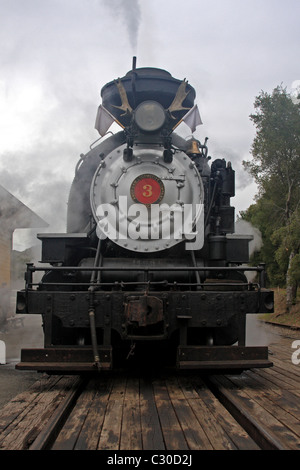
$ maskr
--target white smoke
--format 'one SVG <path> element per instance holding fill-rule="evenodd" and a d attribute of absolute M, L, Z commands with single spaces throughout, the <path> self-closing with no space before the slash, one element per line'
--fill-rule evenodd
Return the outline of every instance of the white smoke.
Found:
<path fill-rule="evenodd" d="M 291 97 L 292 101 L 296 104 L 300 104 L 300 80 L 294 80 L 291 86 Z"/>
<path fill-rule="evenodd" d="M 102 0 L 104 5 L 105 5 L 113 16 L 113 18 L 118 18 L 123 22 L 126 27 L 128 34 L 129 39 L 133 54 L 137 53 L 138 35 L 141 18 L 141 12 L 140 5 L 138 0 Z M 118 30 L 118 26 L 115 24 L 116 30 Z"/>
<path fill-rule="evenodd" d="M 260 230 L 252 225 L 250 222 L 240 219 L 239 218 L 236 222 L 235 227 L 235 233 L 245 235 L 249 235 L 253 236 L 253 240 L 250 241 L 249 246 L 249 256 L 250 256 L 254 253 L 261 250 L 262 244 L 262 238 Z"/>
<path fill-rule="evenodd" d="M 259 317 L 259 314 L 248 314 L 246 318 L 246 346 L 267 346 L 276 340 L 275 336 Z M 249 256 L 261 249 L 263 243 L 260 230 L 253 226 L 250 222 L 241 219 L 237 219 L 235 227 L 236 234 L 247 235 L 253 235 L 253 240 L 249 244 Z M 245 273 L 249 282 L 254 282 L 255 280 L 256 272 L 246 272 Z"/>
<path fill-rule="evenodd" d="M 236 234 L 245 235 L 249 235 L 254 238 L 249 242 L 249 257 L 254 253 L 260 250 L 263 244 L 260 230 L 253 226 L 250 222 L 241 219 L 237 219 L 235 226 L 235 230 Z M 256 272 L 245 271 L 245 274 L 249 282 L 253 282 L 256 276 Z"/>

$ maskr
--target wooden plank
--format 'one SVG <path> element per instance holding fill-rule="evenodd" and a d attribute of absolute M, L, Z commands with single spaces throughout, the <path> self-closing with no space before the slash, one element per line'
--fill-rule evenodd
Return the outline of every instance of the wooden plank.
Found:
<path fill-rule="evenodd" d="M 226 389 L 226 385 L 222 377 L 215 377 L 214 380 L 218 384 L 222 394 L 226 395 L 238 410 L 246 416 L 248 416 L 249 425 L 258 430 L 257 438 L 259 438 L 261 429 L 264 429 L 264 435 L 270 443 L 281 449 L 287 449 L 292 450 L 299 449 L 300 445 L 297 438 L 294 433 L 287 429 L 285 425 L 264 407 L 264 404 L 260 398 L 258 402 L 249 395 L 246 387 L 242 388 Z"/>
<path fill-rule="evenodd" d="M 41 390 L 41 392 L 36 398 L 18 417 L 6 430 L 7 434 L 1 442 L 1 448 L 12 450 L 23 450 L 29 448 L 41 431 L 44 426 L 50 419 L 55 410 L 63 400 L 66 393 L 77 381 L 77 376 L 73 377 L 61 377 L 55 384 L 55 385 L 47 390 Z"/>
<path fill-rule="evenodd" d="M 193 399 L 199 398 L 199 394 L 201 390 L 203 390 L 207 388 L 207 386 L 200 377 L 196 376 L 193 376 L 189 374 L 188 376 L 181 375 L 179 379 L 179 383 L 184 396 L 187 399 Z M 194 385 L 195 381 L 197 382 L 197 391 Z"/>
<path fill-rule="evenodd" d="M 267 400 L 264 395 L 258 396 L 252 392 L 251 397 L 263 406 L 265 410 L 266 410 L 279 420 L 286 428 L 290 430 L 296 435 L 294 441 L 295 448 L 300 449 L 300 422 L 298 418 L 294 416 L 294 414 L 290 412 L 291 401 L 286 395 L 284 389 L 281 397 L 278 396 L 274 397 L 270 397 L 269 396 Z M 299 407 L 297 413 L 299 416 Z M 298 445 L 296 444 L 298 440 Z"/>
<path fill-rule="evenodd" d="M 257 369 L 255 370 L 256 374 L 268 379 L 271 382 L 276 385 L 281 389 L 283 388 L 288 389 L 300 388 L 299 387 L 299 381 L 286 377 L 281 374 L 274 368 L 275 369 L 271 369 L 263 370 Z"/>
<path fill-rule="evenodd" d="M 38 381 L 27 391 L 14 398 L 5 408 L 2 415 L 3 423 L 9 424 L 3 426 L 3 430 L 0 437 L 0 448 L 5 449 L 23 449 L 28 448 L 35 438 L 43 425 L 42 418 L 47 419 L 47 405 L 54 410 L 60 402 L 59 397 L 56 405 L 53 401 L 56 395 L 55 388 L 59 382 L 58 390 L 60 390 L 62 382 L 61 377 L 54 377 L 49 380 L 44 380 Z"/>
<path fill-rule="evenodd" d="M 201 384 L 199 390 L 196 381 L 195 387 L 198 391 L 199 395 L 218 424 L 223 429 L 225 433 L 230 439 L 233 443 L 236 448 L 240 450 L 257 450 L 258 446 L 244 429 L 240 425 L 220 402 L 213 394 L 208 388 L 204 388 Z"/>
<path fill-rule="evenodd" d="M 244 391 L 248 394 L 251 399 L 256 401 L 257 403 L 289 429 L 298 436 L 300 436 L 300 418 L 299 399 L 291 392 L 285 389 L 270 390 L 266 388 L 262 390 L 256 390 L 255 387 L 244 387 Z M 256 373 L 251 376 L 255 380 Z M 234 377 L 232 381 L 237 382 Z"/>
<path fill-rule="evenodd" d="M 113 384 L 112 392 L 111 392 L 107 406 L 103 424 L 98 445 L 98 450 L 118 450 L 120 445 L 121 429 L 122 425 L 123 409 L 126 381 L 126 377 L 116 377 Z"/>
<path fill-rule="evenodd" d="M 179 382 L 179 378 L 176 376 L 168 376 L 170 377 L 166 377 L 166 384 L 169 396 L 171 399 L 176 399 L 180 400 L 185 399 L 185 397 L 182 389 Z"/>
<path fill-rule="evenodd" d="M 165 445 L 167 450 L 187 450 L 188 446 L 174 410 L 169 397 L 166 385 L 162 380 L 154 380 L 153 385 L 154 393 L 156 405 L 158 412 L 164 438 Z"/>
<path fill-rule="evenodd" d="M 294 338 L 291 338 L 288 345 L 285 346 L 282 344 L 273 345 L 272 348 L 272 360 L 274 359 L 275 363 L 284 369 L 287 367 L 289 369 L 293 369 L 294 373 L 298 376 L 300 376 L 300 368 L 295 366 L 292 362 L 292 356 L 296 349 L 292 348 L 292 343 L 293 345 Z"/>
<path fill-rule="evenodd" d="M 143 377 L 140 381 L 140 403 L 141 421 L 142 443 L 143 450 L 165 450 L 165 446 L 157 410 L 155 402 L 154 394 L 150 378 Z"/>
<path fill-rule="evenodd" d="M 120 450 L 142 450 L 142 438 L 141 429 L 140 410 L 139 387 L 139 379 L 130 377 L 127 381 L 126 393 L 125 394 L 123 410 L 122 431 L 121 435 Z"/>
<path fill-rule="evenodd" d="M 253 371 L 247 371 L 243 373 L 243 375 L 249 377 L 249 380 L 251 380 L 256 383 L 258 388 L 260 386 L 262 390 L 266 389 L 275 393 L 280 391 L 281 389 L 279 385 L 275 384 L 269 380 L 268 376 L 266 377 L 257 374 L 255 370 L 251 370 Z"/>
<path fill-rule="evenodd" d="M 290 358 L 288 362 L 283 363 L 283 362 L 275 358 L 274 359 L 274 365 L 278 371 L 282 374 L 292 378 L 296 379 L 300 386 L 300 365 L 296 365 L 292 363 L 291 358 Z"/>
<path fill-rule="evenodd" d="M 112 387 L 112 381 L 109 379 L 105 380 L 99 377 L 95 382 L 95 394 L 93 400 L 90 405 L 87 416 L 85 420 L 75 445 L 74 450 L 96 450 L 97 448 L 105 417 L 105 414 Z"/>
<path fill-rule="evenodd" d="M 205 403 L 201 398 L 196 399 L 189 399 L 189 403 L 199 422 L 201 422 L 203 428 L 214 450 L 232 450 L 236 449 L 236 447 L 227 434 L 226 434 L 208 408 Z"/>
<path fill-rule="evenodd" d="M 178 378 L 172 377 L 167 380 L 167 387 L 172 404 L 190 450 L 212 450 L 213 447 L 203 429 L 201 424 L 194 413 L 189 402 L 186 398 L 178 380 Z"/>
<path fill-rule="evenodd" d="M 60 377 L 54 376 L 44 376 L 33 384 L 25 391 L 19 394 L 15 397 L 2 408 L 0 412 L 0 440 L 3 435 L 3 431 L 9 426 L 13 423 L 16 425 L 18 416 L 24 415 L 26 408 L 32 404 L 37 398 L 43 390 L 48 390 L 56 384 L 60 379 Z"/>
<path fill-rule="evenodd" d="M 183 399 L 172 398 L 172 404 L 184 435 L 187 443 L 190 450 L 213 450 L 213 445 L 212 445 L 203 429 L 201 424 L 199 421 L 199 417 L 194 414 L 195 408 L 192 403 Z"/>
<path fill-rule="evenodd" d="M 282 407 L 286 412 L 292 414 L 296 419 L 300 420 L 299 395 L 295 394 L 295 392 L 299 392 L 300 395 L 300 391 L 294 391 L 282 390 L 280 394 L 276 394 L 276 396 L 271 396 L 272 401 L 274 401 L 277 405 Z"/>
<path fill-rule="evenodd" d="M 121 427 L 122 423 L 123 405 L 123 401 L 113 400 L 109 400 L 107 407 L 102 430 L 101 433 L 98 446 L 98 450 L 119 450 L 120 440 Z"/>

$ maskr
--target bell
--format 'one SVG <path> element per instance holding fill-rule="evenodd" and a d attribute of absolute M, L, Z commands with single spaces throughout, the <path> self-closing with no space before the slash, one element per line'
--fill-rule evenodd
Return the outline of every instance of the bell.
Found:
<path fill-rule="evenodd" d="M 199 149 L 199 141 L 195 139 L 192 138 L 189 143 L 189 147 L 187 151 L 186 150 L 186 154 L 190 155 L 197 154 L 201 154 L 201 151 Z"/>

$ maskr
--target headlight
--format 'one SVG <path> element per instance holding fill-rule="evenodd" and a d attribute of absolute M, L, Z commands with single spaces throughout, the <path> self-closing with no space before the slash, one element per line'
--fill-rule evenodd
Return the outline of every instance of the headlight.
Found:
<path fill-rule="evenodd" d="M 158 102 L 154 101 L 146 101 L 137 106 L 135 113 L 135 121 L 138 126 L 142 131 L 147 132 L 156 132 L 164 125 L 166 116 L 165 115 L 165 111 L 163 107 Z"/>

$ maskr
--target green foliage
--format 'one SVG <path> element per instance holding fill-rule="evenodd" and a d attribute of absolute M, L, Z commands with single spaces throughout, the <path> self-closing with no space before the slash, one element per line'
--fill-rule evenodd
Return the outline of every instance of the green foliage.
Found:
<path fill-rule="evenodd" d="M 252 146 L 252 151 L 253 161 L 244 162 L 244 165 L 252 175 L 263 192 L 268 189 L 270 180 L 276 179 L 277 183 L 286 187 L 287 183 L 295 178 L 300 182 L 300 121 L 299 104 L 295 104 L 286 90 L 279 86 L 273 90 L 271 95 L 263 91 L 256 99 L 254 105 L 258 113 L 250 115 L 250 118 L 256 127 L 256 134 Z"/>
<path fill-rule="evenodd" d="M 242 219 L 249 222 L 260 230 L 263 242 L 260 251 L 253 254 L 250 261 L 252 265 L 257 265 L 261 262 L 266 263 L 268 285 L 284 287 L 285 283 L 285 272 L 282 272 L 275 257 L 275 247 L 271 240 L 272 233 L 274 232 L 274 228 L 270 222 L 270 207 L 272 207 L 271 203 L 263 197 L 261 197 L 256 204 L 251 205 L 246 211 L 241 213 Z M 278 224 L 278 219 L 274 218 L 273 222 Z"/>
<path fill-rule="evenodd" d="M 241 216 L 260 229 L 263 241 L 263 246 L 259 255 L 260 261 L 266 262 L 268 276 L 272 284 L 282 286 L 287 278 L 287 271 L 292 282 L 299 282 L 300 278 L 300 215 L 298 206 L 300 201 L 300 105 L 292 100 L 290 96 L 282 86 L 278 86 L 271 94 L 262 91 L 255 101 L 254 105 L 256 113 L 249 116 L 256 127 L 256 134 L 251 148 L 252 160 L 243 162 L 244 166 L 253 177 L 258 185 L 259 191 L 255 204 L 249 207 Z"/>
<path fill-rule="evenodd" d="M 292 282 L 299 284 L 300 282 L 300 255 L 299 253 L 295 255 L 291 263 L 290 269 L 289 271 Z"/>
<path fill-rule="evenodd" d="M 271 237 L 271 240 L 274 244 L 276 248 L 275 257 L 282 271 L 286 272 L 289 268 L 289 274 L 293 282 L 300 282 L 300 264 L 299 260 L 300 240 L 300 210 L 294 212 L 289 221 L 288 225 L 281 227 L 275 231 Z M 294 254 L 291 260 L 290 254 Z"/>

